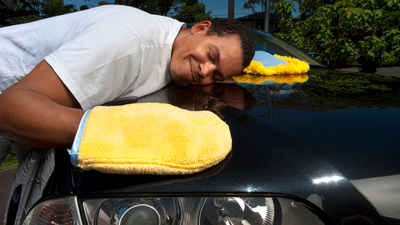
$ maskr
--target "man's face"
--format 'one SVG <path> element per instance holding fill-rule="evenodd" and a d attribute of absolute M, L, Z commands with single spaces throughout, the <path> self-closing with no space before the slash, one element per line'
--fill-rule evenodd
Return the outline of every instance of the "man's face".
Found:
<path fill-rule="evenodd" d="M 193 26 L 190 31 L 190 35 L 185 36 L 174 43 L 171 62 L 171 73 L 174 80 L 179 81 L 184 81 L 190 84 L 199 85 L 211 84 L 215 82 L 228 80 L 233 76 L 238 74 L 243 70 L 241 44 L 240 39 L 238 35 L 227 35 L 223 37 L 219 37 L 216 35 L 205 35 L 211 25 L 210 21 L 204 21 Z"/>

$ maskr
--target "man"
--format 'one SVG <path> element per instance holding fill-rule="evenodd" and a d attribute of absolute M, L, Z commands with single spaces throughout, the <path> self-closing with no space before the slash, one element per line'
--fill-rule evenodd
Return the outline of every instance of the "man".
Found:
<path fill-rule="evenodd" d="M 85 110 L 119 97 L 136 96 L 140 97 L 160 89 L 172 80 L 183 81 L 192 84 L 208 84 L 226 80 L 239 73 L 249 64 L 254 54 L 254 43 L 248 31 L 237 22 L 225 20 L 206 21 L 196 24 L 191 29 L 182 28 L 183 24 L 170 18 L 151 15 L 131 7 L 121 6 L 101 6 L 93 9 L 51 18 L 28 24 L 9 27 L 0 29 L 1 54 L 0 63 L 0 82 L 2 86 L 0 97 L 0 135 L 30 146 L 42 148 L 69 148 L 72 144 L 79 124 Z M 20 81 L 10 86 L 16 80 Z"/>

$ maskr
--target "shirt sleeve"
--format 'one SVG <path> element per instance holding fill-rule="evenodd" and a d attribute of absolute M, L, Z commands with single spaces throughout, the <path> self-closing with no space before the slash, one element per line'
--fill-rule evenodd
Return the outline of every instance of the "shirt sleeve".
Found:
<path fill-rule="evenodd" d="M 80 104 L 83 110 L 87 110 L 96 106 L 112 100 L 124 93 L 137 78 L 140 68 L 141 42 L 137 35 L 131 30 L 122 25 L 116 23 L 106 22 L 101 22 L 90 25 L 86 28 L 70 41 L 63 45 L 54 52 L 46 57 L 45 59 L 71 92 Z"/>

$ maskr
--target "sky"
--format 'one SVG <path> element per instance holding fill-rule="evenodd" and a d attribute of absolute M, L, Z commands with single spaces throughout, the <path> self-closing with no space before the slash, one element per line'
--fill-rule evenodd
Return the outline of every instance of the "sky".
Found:
<path fill-rule="evenodd" d="M 206 6 L 206 12 L 211 11 L 212 11 L 211 16 L 214 17 L 227 18 L 228 16 L 228 0 L 199 0 L 199 2 L 205 4 Z M 235 13 L 235 18 L 241 17 L 247 15 L 253 14 L 252 10 L 248 9 L 244 10 L 245 9 L 242 9 L 243 4 L 248 0 L 235 0 L 235 7 L 234 5 Z M 99 1 L 102 1 L 100 0 L 64 0 L 64 4 L 71 4 L 75 5 L 77 9 L 79 9 L 81 5 L 87 5 L 91 8 L 97 6 Z M 255 9 L 259 12 L 261 12 L 261 7 L 259 6 Z M 105 0 L 108 2 L 112 3 L 115 1 L 113 0 Z"/>

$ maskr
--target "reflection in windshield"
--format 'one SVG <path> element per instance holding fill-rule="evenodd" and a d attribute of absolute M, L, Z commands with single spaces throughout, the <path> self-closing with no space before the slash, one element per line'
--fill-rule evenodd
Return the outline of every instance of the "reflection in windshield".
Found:
<path fill-rule="evenodd" d="M 256 46 L 256 50 L 261 50 L 269 53 L 273 55 L 274 54 L 293 57 L 307 62 L 308 64 L 316 66 L 324 66 L 318 62 L 313 58 L 309 56 L 304 52 L 298 48 L 293 45 L 288 43 L 281 39 L 272 35 L 273 34 L 266 33 L 262 31 L 256 30 L 251 30 Z"/>

